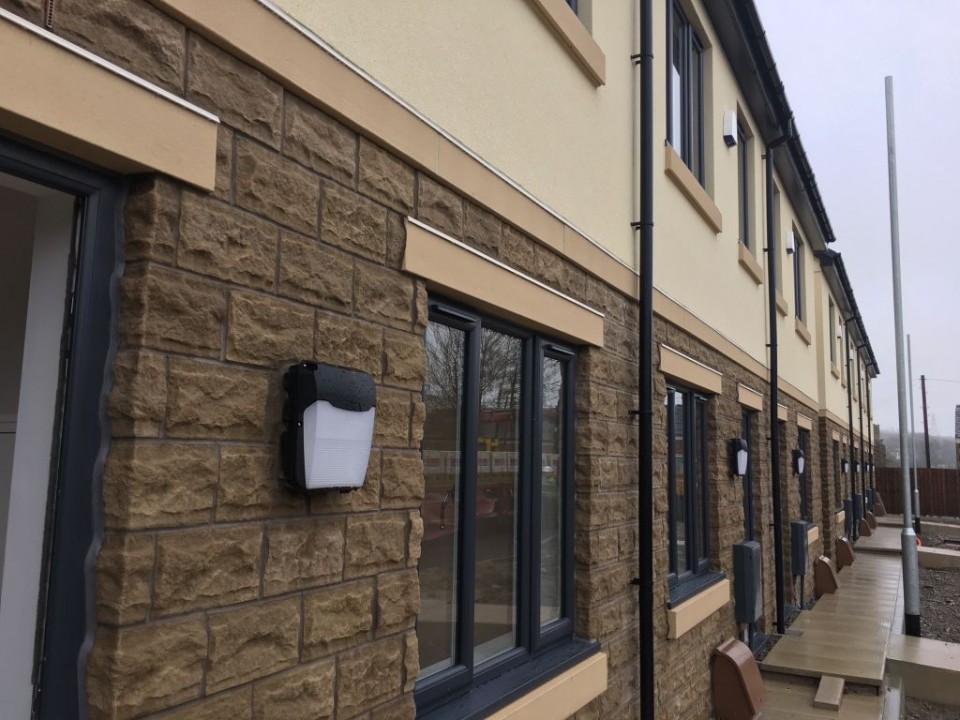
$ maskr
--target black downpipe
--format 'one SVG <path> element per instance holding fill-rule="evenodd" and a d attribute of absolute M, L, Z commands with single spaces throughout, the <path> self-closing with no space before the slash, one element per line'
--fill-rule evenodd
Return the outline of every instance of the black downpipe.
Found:
<path fill-rule="evenodd" d="M 778 350 L 777 269 L 779 242 L 774 203 L 774 150 L 792 136 L 792 123 L 788 123 L 788 132 L 768 144 L 765 158 L 766 164 L 766 206 L 768 273 L 768 304 L 770 335 L 770 378 L 770 430 L 775 552 L 776 621 L 778 634 L 785 634 L 784 547 L 778 416 Z"/>
<path fill-rule="evenodd" d="M 849 327 L 855 318 L 852 317 L 846 321 L 847 329 L 844 340 L 845 344 L 847 375 L 848 425 L 848 463 L 850 475 L 850 495 L 852 514 L 850 522 L 850 537 L 854 542 L 858 537 L 858 511 L 856 499 L 856 471 L 854 461 L 854 433 L 852 399 L 852 364 L 850 352 Z"/>
<path fill-rule="evenodd" d="M 653 68 L 653 0 L 639 0 L 640 42 L 640 56 L 631 59 L 640 65 L 640 216 L 634 227 L 639 229 L 639 366 L 638 370 L 639 414 L 639 520 L 639 579 L 640 719 L 655 720 L 654 643 L 654 556 L 653 530 L 654 504 L 653 481 L 653 287 L 654 189 L 654 160 L 653 125 L 654 121 Z"/>

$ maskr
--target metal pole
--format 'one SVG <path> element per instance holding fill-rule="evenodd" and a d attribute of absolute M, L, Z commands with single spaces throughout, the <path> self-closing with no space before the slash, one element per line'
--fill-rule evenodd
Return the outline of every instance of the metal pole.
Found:
<path fill-rule="evenodd" d="M 912 498 L 913 496 L 914 529 L 916 534 L 921 535 L 920 517 L 919 494 L 918 473 L 916 463 L 916 450 L 915 443 L 916 437 L 914 419 L 914 408 L 913 385 L 912 362 L 911 337 L 908 333 L 907 340 L 909 386 L 910 420 L 911 452 L 912 463 L 913 489 Z"/>
<path fill-rule="evenodd" d="M 910 494 L 910 481 L 909 477 L 910 447 L 906 437 L 908 428 L 906 361 L 904 343 L 899 236 L 899 226 L 896 163 L 896 151 L 893 94 L 893 77 L 887 76 L 885 80 L 890 210 L 892 272 L 894 303 L 894 315 L 897 367 L 899 431 L 900 438 L 901 472 L 904 503 L 903 526 L 901 537 L 904 591 L 904 627 L 908 635 L 919 636 L 921 631 L 918 556 L 915 533 L 911 525 L 910 503 L 906 501 Z"/>
<path fill-rule="evenodd" d="M 926 469 L 931 469 L 930 448 L 927 403 L 927 398 L 925 376 L 923 373 L 921 376 L 921 385 L 922 403 L 923 415 L 924 437 Z"/>

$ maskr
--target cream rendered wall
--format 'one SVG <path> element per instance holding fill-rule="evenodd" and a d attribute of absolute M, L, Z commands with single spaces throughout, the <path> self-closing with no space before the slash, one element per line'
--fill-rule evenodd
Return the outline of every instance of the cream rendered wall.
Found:
<path fill-rule="evenodd" d="M 626 263 L 636 268 L 632 219 L 632 70 L 630 61 L 634 5 L 630 0 L 607 0 L 592 3 L 591 32 L 606 56 L 606 85 L 596 87 L 528 0 L 407 0 L 398 3 L 379 0 L 273 0 L 278 5 L 408 103 Z"/>
<path fill-rule="evenodd" d="M 712 30 L 702 5 L 696 1 L 690 4 L 689 20 L 700 27 L 700 40 L 710 47 L 704 62 L 705 187 L 722 214 L 722 232 L 717 234 L 698 213 L 693 204 L 664 171 L 663 152 L 655 152 L 655 176 L 657 183 L 655 202 L 655 285 L 663 292 L 693 313 L 761 363 L 767 364 L 767 323 L 765 283 L 758 285 L 739 263 L 739 238 L 737 148 L 727 148 L 722 139 L 723 110 L 740 110 L 749 127 L 757 127 L 751 114 L 741 103 L 737 82 Z M 765 199 L 760 141 L 752 145 L 752 178 L 755 191 L 752 212 L 754 257 L 764 266 Z M 666 144 L 667 80 L 662 62 L 658 62 L 655 74 L 655 106 L 654 147 Z M 667 0 L 654 1 L 654 55 L 658 58 L 668 58 L 666 31 Z"/>
<path fill-rule="evenodd" d="M 819 268 L 815 272 L 815 288 L 817 303 L 815 343 L 818 349 L 818 361 L 819 391 L 817 397 L 822 408 L 841 418 L 847 418 L 847 409 L 846 390 L 839 377 L 834 376 L 831 369 L 830 350 L 830 342 L 834 343 L 837 355 L 836 368 L 842 373 L 844 362 L 843 347 L 836 337 L 836 324 L 840 317 L 839 305 L 834 297 Z M 829 306 L 832 299 L 835 309 L 834 326 L 830 328 L 829 313 Z"/>

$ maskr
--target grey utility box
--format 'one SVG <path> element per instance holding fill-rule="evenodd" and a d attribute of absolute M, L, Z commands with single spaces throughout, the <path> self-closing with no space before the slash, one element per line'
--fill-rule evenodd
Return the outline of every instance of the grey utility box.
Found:
<path fill-rule="evenodd" d="M 808 564 L 808 555 L 807 532 L 809 526 L 807 522 L 803 521 L 791 521 L 791 556 L 792 574 L 794 577 L 799 576 L 806 576 Z"/>
<path fill-rule="evenodd" d="M 738 623 L 743 624 L 756 622 L 761 617 L 763 609 L 761 570 L 761 555 L 759 542 L 754 541 L 747 541 L 733 544 L 735 616 Z"/>

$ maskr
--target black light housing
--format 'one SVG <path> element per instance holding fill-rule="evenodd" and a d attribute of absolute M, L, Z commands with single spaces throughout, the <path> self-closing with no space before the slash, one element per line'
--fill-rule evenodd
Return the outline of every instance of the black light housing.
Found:
<path fill-rule="evenodd" d="M 793 452 L 793 469 L 795 474 L 800 475 L 804 474 L 805 464 L 805 455 L 802 449 L 795 449 Z"/>

